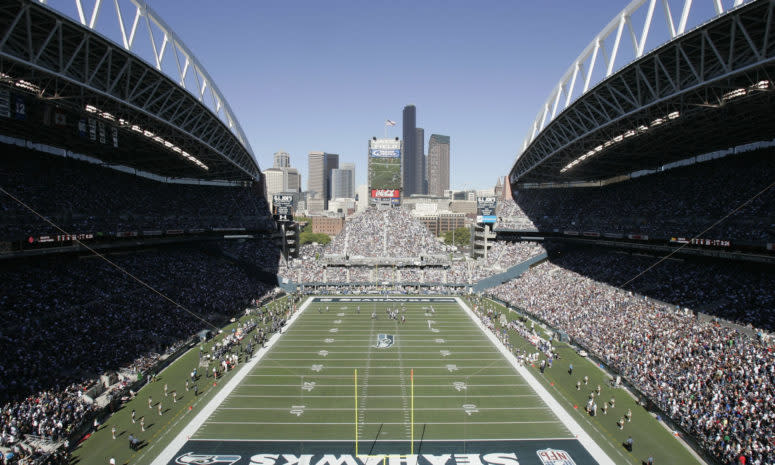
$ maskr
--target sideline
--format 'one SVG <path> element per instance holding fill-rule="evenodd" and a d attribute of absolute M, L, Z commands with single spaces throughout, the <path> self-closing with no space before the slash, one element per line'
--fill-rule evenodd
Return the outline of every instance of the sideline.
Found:
<path fill-rule="evenodd" d="M 535 391 L 570 432 L 592 456 L 600 465 L 615 465 L 615 463 L 570 415 L 548 391 L 544 388 L 527 368 L 519 364 L 516 358 L 482 322 L 480 318 L 473 312 L 461 298 L 457 297 L 457 302 L 507 359 L 515 369 Z"/>
<path fill-rule="evenodd" d="M 239 370 L 228 382 L 200 411 L 162 451 L 151 463 L 151 465 L 165 465 L 173 460 L 175 455 L 205 422 L 228 396 L 247 376 L 264 356 L 278 341 L 283 333 L 287 331 L 313 300 L 310 296 L 300 307 L 298 311 L 292 316 L 285 327 L 271 337 L 264 348 L 260 349 L 257 355 L 251 360 L 243 365 Z"/>

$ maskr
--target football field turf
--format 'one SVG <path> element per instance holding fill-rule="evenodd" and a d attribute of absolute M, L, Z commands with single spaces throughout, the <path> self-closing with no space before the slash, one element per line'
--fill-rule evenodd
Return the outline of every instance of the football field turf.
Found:
<path fill-rule="evenodd" d="M 203 412 L 170 448 L 155 463 L 204 463 L 226 463 L 270 465 L 294 464 L 296 459 L 300 465 L 380 464 L 384 458 L 392 465 L 422 463 L 436 465 L 585 464 L 599 463 L 577 438 L 579 431 L 569 419 L 560 419 L 531 384 L 465 309 L 453 298 L 427 298 L 321 297 L 313 299 L 261 357 L 243 368 L 211 406 L 211 413 Z M 397 319 L 388 318 L 387 309 L 399 312 Z"/>

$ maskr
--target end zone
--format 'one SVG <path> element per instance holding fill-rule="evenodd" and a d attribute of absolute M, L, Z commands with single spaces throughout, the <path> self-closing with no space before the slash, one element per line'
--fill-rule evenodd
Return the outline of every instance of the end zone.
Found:
<path fill-rule="evenodd" d="M 271 441 L 252 441 L 192 440 L 185 444 L 167 465 L 209 465 L 214 464 L 241 465 L 594 465 L 598 463 L 576 439 L 556 439 L 552 440 L 476 441 L 465 442 L 455 441 L 437 441 L 417 443 L 415 454 L 409 454 L 407 441 L 379 441 L 369 453 L 356 456 L 353 442 L 324 441 L 295 442 Z M 359 444 L 363 450 L 372 444 L 363 442 Z"/>

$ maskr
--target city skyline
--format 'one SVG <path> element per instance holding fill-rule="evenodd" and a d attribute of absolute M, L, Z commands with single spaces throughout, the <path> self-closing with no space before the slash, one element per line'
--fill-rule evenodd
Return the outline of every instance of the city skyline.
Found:
<path fill-rule="evenodd" d="M 332 4 L 315 2 L 226 4 L 194 0 L 182 11 L 175 2 L 153 2 L 153 8 L 165 18 L 208 69 L 242 125 L 262 171 L 272 166 L 272 154 L 281 148 L 296 157 L 304 157 L 310 151 L 327 149 L 361 165 L 364 137 L 383 136 L 385 119 L 398 123 L 387 129 L 387 137 L 402 136 L 402 107 L 414 103 L 420 111 L 416 123 L 428 132 L 450 135 L 454 140 L 451 157 L 451 188 L 456 189 L 489 188 L 511 168 L 534 119 L 554 87 L 583 48 L 629 2 L 625 1 L 593 0 L 584 3 L 561 1 L 553 4 L 487 1 L 476 3 L 453 0 L 446 2 L 440 18 L 438 4 L 406 1 L 362 4 L 346 0 Z M 366 169 L 357 170 L 356 185 L 366 184 Z M 655 30 L 666 26 L 655 22 L 650 38 L 661 37 Z M 319 35 L 319 24 L 331 25 L 331 31 Z M 306 163 L 298 163 L 302 177 L 307 179 Z M 387 37 L 373 31 L 391 31 Z M 642 17 L 632 19 L 642 26 Z"/>

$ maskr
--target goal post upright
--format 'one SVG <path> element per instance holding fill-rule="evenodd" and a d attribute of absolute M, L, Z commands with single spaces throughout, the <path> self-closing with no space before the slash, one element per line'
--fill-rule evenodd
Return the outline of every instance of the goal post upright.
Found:
<path fill-rule="evenodd" d="M 413 368 L 410 371 L 410 386 L 411 384 L 410 393 L 410 446 L 410 455 L 413 455 L 414 431 L 414 385 Z"/>
<path fill-rule="evenodd" d="M 358 395 L 357 390 L 358 386 L 357 375 L 357 367 L 354 371 L 354 425 L 355 447 L 355 456 L 358 457 Z"/>

